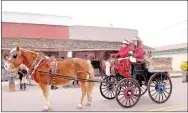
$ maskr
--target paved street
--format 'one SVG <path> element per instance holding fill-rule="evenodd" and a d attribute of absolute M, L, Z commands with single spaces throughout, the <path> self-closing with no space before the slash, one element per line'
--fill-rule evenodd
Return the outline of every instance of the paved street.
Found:
<path fill-rule="evenodd" d="M 147 93 L 143 96 L 141 98 L 137 105 L 132 108 L 126 109 L 119 106 L 115 99 L 113 100 L 107 100 L 102 97 L 99 90 L 99 86 L 96 86 L 94 90 L 92 106 L 88 107 L 87 106 L 82 109 L 76 109 L 77 104 L 80 100 L 81 92 L 80 88 L 66 88 L 68 89 L 61 87 L 60 85 L 58 90 L 52 90 L 51 93 L 52 107 L 53 107 L 52 111 L 187 111 L 187 83 L 183 83 L 181 82 L 182 78 L 172 78 L 173 88 L 172 94 L 170 98 L 166 103 L 162 104 L 158 104 L 153 102 L 149 97 Z M 3 85 L 2 90 L 2 111 L 41 111 L 44 105 L 44 98 L 40 89 L 38 86 L 29 86 L 27 87 L 27 91 L 19 91 L 17 86 L 17 91 L 15 92 L 8 92 L 8 87 Z"/>

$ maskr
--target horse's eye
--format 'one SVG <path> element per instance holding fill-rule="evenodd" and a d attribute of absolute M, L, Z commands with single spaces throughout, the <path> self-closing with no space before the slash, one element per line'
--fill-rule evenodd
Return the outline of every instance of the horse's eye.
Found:
<path fill-rule="evenodd" d="M 13 58 L 17 58 L 17 55 L 13 55 Z"/>

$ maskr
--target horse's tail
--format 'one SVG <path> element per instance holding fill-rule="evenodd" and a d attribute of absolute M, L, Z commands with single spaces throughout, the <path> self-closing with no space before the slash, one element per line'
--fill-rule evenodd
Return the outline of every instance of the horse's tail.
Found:
<path fill-rule="evenodd" d="M 93 66 L 92 65 L 90 60 L 88 60 L 89 68 L 88 70 L 89 74 L 89 80 L 94 80 L 95 75 Z M 88 82 L 88 91 L 90 92 L 87 92 L 91 94 L 93 90 L 95 84 L 93 83 L 95 82 Z"/>

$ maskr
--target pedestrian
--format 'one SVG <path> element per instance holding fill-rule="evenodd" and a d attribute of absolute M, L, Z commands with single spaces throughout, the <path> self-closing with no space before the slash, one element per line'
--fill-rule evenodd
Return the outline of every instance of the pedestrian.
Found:
<path fill-rule="evenodd" d="M 105 70 L 105 74 L 108 76 L 110 76 L 111 72 L 110 74 L 111 68 L 111 66 L 109 58 L 108 57 L 105 63 L 105 68 L 106 66 Z"/>
<path fill-rule="evenodd" d="M 49 55 L 50 59 L 50 71 L 52 75 L 55 73 L 55 68 L 56 60 L 54 56 Z M 54 90 L 59 88 L 54 84 L 53 83 L 54 79 L 53 81 L 54 78 L 50 78 L 52 79 L 51 83 L 52 81 L 51 89 Z"/>
<path fill-rule="evenodd" d="M 188 61 L 183 61 L 180 65 L 180 67 L 182 71 L 182 80 L 183 78 L 182 82 L 185 83 L 188 81 Z"/>
<path fill-rule="evenodd" d="M 26 87 L 24 85 L 25 80 L 22 79 L 26 79 L 24 77 L 25 75 L 27 79 L 28 70 L 26 66 L 25 65 L 21 65 L 19 71 L 18 71 L 20 82 L 20 90 L 23 90 L 23 87 Z M 24 81 L 24 82 L 23 83 L 23 81 Z M 27 81 L 26 82 L 27 84 Z M 26 88 L 24 88 L 24 89 L 25 89 Z"/>
<path fill-rule="evenodd" d="M 30 74 L 28 74 L 28 85 L 31 86 L 32 86 L 32 75 Z"/>
<path fill-rule="evenodd" d="M 27 74 L 23 74 L 23 75 L 21 83 L 23 86 L 23 90 L 26 90 L 27 78 Z"/>
<path fill-rule="evenodd" d="M 2 70 L 2 74 L 1 72 L 2 79 L 2 83 L 4 81 L 8 81 L 8 75 L 6 74 L 8 74 L 4 67 L 5 64 L 9 57 L 7 54 L 5 54 L 3 59 L 2 60 L 1 64 L 2 62 L 2 68 L 1 66 Z"/>
<path fill-rule="evenodd" d="M 22 90 L 22 81 L 21 83 L 23 75 L 21 72 L 21 69 L 19 69 L 18 72 L 20 83 L 20 90 Z"/>
<path fill-rule="evenodd" d="M 15 93 L 15 81 L 17 74 L 17 70 L 15 69 L 13 70 L 9 72 L 8 71 L 9 77 L 9 92 L 14 91 Z"/>
<path fill-rule="evenodd" d="M 78 80 L 74 80 L 73 82 L 73 86 L 79 86 L 79 81 Z M 75 84 L 75 82 L 76 82 L 76 83 Z"/>

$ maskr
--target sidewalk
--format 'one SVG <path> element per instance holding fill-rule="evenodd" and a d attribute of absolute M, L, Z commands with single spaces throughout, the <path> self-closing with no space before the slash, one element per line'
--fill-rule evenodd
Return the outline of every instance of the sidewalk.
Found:
<path fill-rule="evenodd" d="M 5 81 L 0 83 L 2 84 L 0 85 L 4 86 L 8 86 L 9 82 L 7 81 Z M 20 81 L 19 79 L 16 79 L 15 82 L 16 85 L 18 85 Z"/>
<path fill-rule="evenodd" d="M 177 78 L 182 77 L 182 73 L 173 73 L 175 74 L 170 74 L 170 77 L 173 78 Z"/>
<path fill-rule="evenodd" d="M 170 74 L 170 77 L 173 78 L 178 78 L 182 76 L 182 73 L 173 73 L 175 74 Z M 2 83 L 2 86 L 8 86 L 9 82 L 8 84 L 8 81 L 4 82 L 0 82 Z M 16 79 L 15 82 L 16 85 L 19 85 L 19 81 L 20 83 L 19 79 Z"/>
<path fill-rule="evenodd" d="M 4 86 L 8 86 L 9 84 L 9 82 L 7 81 L 3 82 L 1 82 L 2 88 Z M 15 80 L 15 85 L 19 85 L 20 84 L 20 80 L 18 79 Z M 32 81 L 32 83 L 33 83 L 33 82 Z M 35 84 L 35 83 L 34 82 L 34 84 Z"/>

